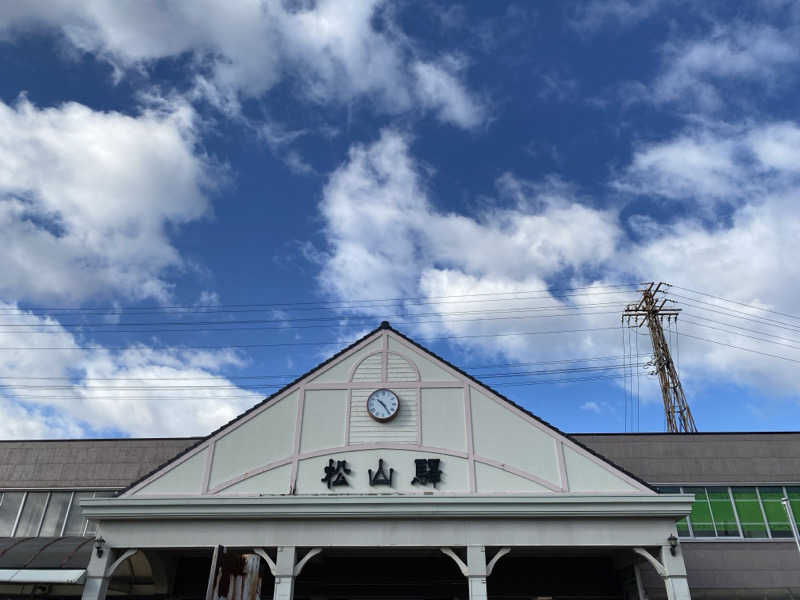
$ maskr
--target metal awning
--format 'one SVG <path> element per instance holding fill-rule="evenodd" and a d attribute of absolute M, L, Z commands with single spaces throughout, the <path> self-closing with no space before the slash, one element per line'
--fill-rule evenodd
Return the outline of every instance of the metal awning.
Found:
<path fill-rule="evenodd" d="M 84 583 L 86 576 L 86 569 L 0 569 L 0 583 L 16 583 L 21 584 L 26 583 L 63 584 L 80 584 Z"/>
<path fill-rule="evenodd" d="M 0 571 L 13 573 L 19 571 L 84 571 L 88 564 L 93 547 L 93 537 L 21 537 L 19 538 L 0 538 Z"/>

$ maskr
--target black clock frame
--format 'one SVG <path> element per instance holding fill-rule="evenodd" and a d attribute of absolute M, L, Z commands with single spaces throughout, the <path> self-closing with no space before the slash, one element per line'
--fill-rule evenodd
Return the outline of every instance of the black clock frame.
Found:
<path fill-rule="evenodd" d="M 381 423 L 385 423 L 390 421 L 394 419 L 399 413 L 401 406 L 399 397 L 396 393 L 391 390 L 387 388 L 378 388 L 369 394 L 366 400 L 365 407 L 370 417 L 376 421 Z M 397 400 L 397 410 L 388 417 L 377 417 L 370 411 L 369 406 L 369 402 L 371 398 L 375 393 L 381 391 L 385 391 L 389 392 L 394 395 Z"/>

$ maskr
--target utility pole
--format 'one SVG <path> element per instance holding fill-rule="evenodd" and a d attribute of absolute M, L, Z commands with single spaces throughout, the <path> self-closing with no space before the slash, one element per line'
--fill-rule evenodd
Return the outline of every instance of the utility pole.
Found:
<path fill-rule="evenodd" d="M 649 330 L 653 349 L 653 365 L 659 378 L 665 413 L 666 428 L 668 432 L 679 433 L 697 432 L 697 428 L 688 405 L 663 332 L 662 323 L 664 318 L 677 320 L 680 309 L 665 309 L 668 298 L 657 298 L 663 284 L 650 282 L 646 288 L 641 290 L 642 296 L 638 303 L 627 305 L 622 316 L 623 320 L 627 319 L 628 326 L 640 327 L 646 323 Z"/>

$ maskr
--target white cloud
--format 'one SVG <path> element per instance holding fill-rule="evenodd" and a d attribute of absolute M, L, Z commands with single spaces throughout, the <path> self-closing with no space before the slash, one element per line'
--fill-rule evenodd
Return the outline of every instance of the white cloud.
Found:
<path fill-rule="evenodd" d="M 194 112 L 182 102 L 163 102 L 135 116 L 93 111 L 75 102 L 43 110 L 22 99 L 13 107 L 0 102 L 0 228 L 3 232 L 4 255 L 0 278 L 0 313 L 5 323 L 18 323 L 25 327 L 0 326 L 0 411 L 0 437 L 74 437 L 123 433 L 138 435 L 195 435 L 209 432 L 260 399 L 263 395 L 243 390 L 217 372 L 242 365 L 242 358 L 230 351 L 198 352 L 172 347 L 156 348 L 138 344 L 121 351 L 107 349 L 83 335 L 67 330 L 52 318 L 19 310 L 15 302 L 81 303 L 87 299 L 168 300 L 171 294 L 170 271 L 187 267 L 169 237 L 171 228 L 209 215 L 211 176 L 224 174 L 195 147 Z M 215 306 L 220 302 L 217 293 L 205 289 L 198 298 L 198 306 Z M 202 388 L 162 389 L 189 383 Z"/>
<path fill-rule="evenodd" d="M 0 377 L 4 385 L 0 395 L 3 418 L 0 422 L 0 438 L 82 437 L 121 431 L 132 435 L 147 436 L 155 435 L 174 436 L 205 434 L 239 414 L 261 399 L 263 395 L 238 388 L 233 382 L 215 373 L 224 367 L 237 367 L 243 364 L 242 358 L 230 350 L 200 352 L 168 347 L 159 350 L 137 344 L 121 351 L 112 351 L 101 346 L 88 350 L 82 347 L 96 345 L 69 332 L 52 319 L 18 309 L 14 304 L 0 303 L 4 321 L 18 323 L 26 327 L 5 327 L 0 330 Z"/>
<path fill-rule="evenodd" d="M 707 127 L 639 148 L 619 185 L 652 199 L 682 198 L 709 208 L 727 197 L 728 220 L 709 227 L 693 208 L 666 225 L 645 214 L 633 215 L 640 233 L 648 233 L 638 243 L 627 238 L 615 208 L 594 208 L 569 186 L 554 179 L 536 184 L 506 174 L 497 181 L 500 204 L 488 204 L 471 215 L 442 212 L 428 199 L 425 168 L 412 158 L 407 137 L 395 131 L 384 131 L 373 145 L 352 147 L 349 160 L 330 177 L 321 205 L 329 248 L 322 264 L 321 283 L 328 292 L 339 299 L 415 297 L 448 298 L 423 307 L 405 304 L 407 311 L 431 313 L 422 323 L 397 325 L 424 337 L 473 336 L 452 341 L 475 353 L 527 360 L 621 355 L 619 316 L 624 304 L 637 296 L 611 295 L 603 284 L 623 280 L 662 280 L 715 293 L 737 301 L 795 314 L 800 287 L 800 264 L 793 259 L 800 234 L 800 189 L 793 157 L 800 151 L 800 126 L 785 122 L 746 127 Z M 711 381 L 736 382 L 778 392 L 798 392 L 795 364 L 687 338 L 680 344 L 685 384 L 694 390 Z M 703 311 L 686 303 L 681 331 L 754 350 L 800 358 L 798 351 L 745 337 L 747 332 L 705 330 L 687 323 Z M 526 301 L 512 300 L 510 293 L 544 289 L 554 280 L 593 287 L 582 296 L 562 297 L 547 293 L 528 295 Z M 487 302 L 462 301 L 464 294 L 505 294 L 509 300 Z M 554 307 L 548 312 L 567 316 L 546 317 L 514 309 L 530 305 Z M 499 336 L 510 331 L 556 331 L 581 330 L 566 334 Z M 363 309 L 377 318 L 400 307 Z M 657 391 L 653 382 L 644 398 L 651 399 Z M 760 325 L 739 321 L 737 325 L 759 329 Z M 709 313 L 705 317 L 726 321 L 726 317 Z M 767 336 L 781 333 L 767 327 Z"/>
<path fill-rule="evenodd" d="M 644 96 L 655 103 L 677 103 L 697 112 L 707 112 L 714 111 L 731 102 L 741 102 L 745 97 L 739 93 L 730 96 L 720 90 L 720 85 L 747 82 L 756 82 L 766 91 L 780 86 L 787 73 L 787 69 L 800 61 L 799 39 L 794 28 L 779 29 L 767 24 L 717 24 L 707 36 L 697 38 L 667 41 L 663 49 L 663 69 L 648 90 L 639 90 Z"/>
<path fill-rule="evenodd" d="M 599 414 L 601 411 L 601 407 L 597 402 L 593 401 L 588 401 L 584 403 L 579 407 L 583 410 L 585 410 Z"/>
<path fill-rule="evenodd" d="M 370 146 L 357 146 L 351 149 L 348 163 L 333 174 L 325 190 L 321 209 L 326 222 L 331 252 L 322 274 L 323 285 L 339 296 L 376 298 L 414 295 L 427 269 L 434 264 L 438 270 L 457 269 L 468 275 L 480 276 L 487 273 L 509 280 L 523 280 L 529 272 L 541 277 L 552 276 L 569 267 L 598 265 L 613 253 L 617 234 L 613 223 L 614 215 L 572 202 L 560 195 L 565 191 L 556 185 L 534 188 L 506 174 L 498 182 L 502 192 L 516 204 L 511 208 L 502 209 L 489 206 L 476 218 L 440 212 L 429 203 L 419 168 L 409 154 L 408 139 L 397 131 L 385 130 L 378 141 Z"/>
<path fill-rule="evenodd" d="M 659 197 L 682 198 L 695 205 L 710 206 L 723 202 L 731 209 L 729 221 L 709 227 L 688 215 L 668 225 L 648 225 L 649 236 L 622 257 L 624 267 L 645 277 L 670 281 L 686 287 L 711 292 L 736 301 L 793 314 L 797 312 L 795 299 L 800 291 L 800 266 L 792 258 L 800 235 L 800 180 L 794 157 L 800 153 L 800 125 L 790 122 L 777 122 L 734 129 L 724 126 L 689 132 L 660 143 L 641 147 L 635 154 L 629 171 L 623 178 L 624 186 L 634 180 L 637 193 Z M 709 375 L 775 390 L 798 390 L 793 363 L 747 354 L 727 347 L 689 342 L 686 346 L 690 360 L 683 363 L 697 380 Z M 754 337 L 793 337 L 793 331 L 730 318 L 712 311 L 743 308 L 705 298 L 717 307 L 687 303 L 684 319 L 728 330 L 724 322 L 766 333 Z M 682 331 L 763 352 L 799 359 L 798 353 L 789 348 L 752 339 L 753 332 L 726 333 L 686 324 Z M 755 312 L 755 316 L 771 318 L 769 314 Z"/>
<path fill-rule="evenodd" d="M 444 121 L 471 128 L 480 122 L 481 109 L 452 72 L 434 61 L 423 62 L 413 44 L 397 27 L 389 6 L 378 0 L 342 3 L 335 0 L 321 0 L 313 4 L 269 0 L 262 2 L 221 3 L 211 0 L 171 4 L 153 1 L 110 3 L 98 1 L 77 2 L 47 0 L 2 6 L 0 15 L 7 37 L 31 27 L 43 26 L 58 29 L 75 48 L 101 56 L 115 66 L 120 77 L 129 69 L 147 69 L 155 60 L 191 55 L 191 69 L 196 75 L 195 92 L 230 114 L 238 114 L 240 99 L 259 97 L 287 77 L 301 98 L 317 102 L 349 103 L 362 98 L 391 113 L 404 112 L 420 107 L 433 109 Z"/>
<path fill-rule="evenodd" d="M 122 295 L 131 299 L 155 298 L 164 301 L 170 294 L 170 286 L 163 276 L 167 269 L 183 267 L 183 261 L 169 240 L 167 228 L 201 218 L 211 210 L 207 196 L 212 174 L 218 171 L 195 147 L 192 109 L 181 103 L 146 110 L 137 117 L 113 112 L 97 112 L 75 102 L 52 108 L 39 109 L 23 98 L 13 107 L 0 102 L 0 222 L 4 244 L 3 267 L 0 271 L 0 298 L 34 300 L 79 301 L 89 297 Z"/>
<path fill-rule="evenodd" d="M 329 246 L 320 279 L 327 291 L 341 299 L 457 296 L 463 293 L 512 292 L 546 288 L 545 280 L 570 269 L 580 271 L 601 266 L 614 255 L 619 233 L 613 212 L 597 210 L 570 200 L 568 187 L 555 181 L 536 186 L 505 175 L 498 182 L 500 193 L 510 202 L 511 208 L 488 206 L 474 217 L 442 212 L 428 201 L 421 167 L 410 156 L 408 139 L 397 131 L 385 130 L 375 144 L 351 148 L 349 161 L 331 176 L 321 205 Z M 468 306 L 455 300 L 433 306 L 430 310 L 438 313 L 438 318 L 418 330 L 431 335 L 445 333 L 454 335 L 501 332 L 541 323 L 536 319 L 505 321 L 464 321 L 463 311 L 519 306 L 519 301 Z M 544 340 L 522 337 L 464 342 L 493 352 L 500 349 L 518 358 L 539 352 L 550 355 L 570 349 L 540 345 Z M 576 340 L 572 350 L 592 347 L 595 343 L 590 335 Z M 566 304 L 546 294 L 536 301 L 559 307 Z M 568 319 L 547 320 L 551 330 L 560 328 Z M 379 318 L 387 308 L 372 308 L 370 313 Z"/>
<path fill-rule="evenodd" d="M 417 93 L 423 105 L 436 111 L 442 120 L 465 128 L 475 127 L 485 121 L 484 108 L 471 97 L 456 76 L 455 72 L 464 67 L 451 60 L 438 64 L 419 62 L 414 63 L 412 68 L 417 80 Z"/>
<path fill-rule="evenodd" d="M 723 202 L 737 206 L 743 203 L 757 204 L 769 194 L 787 192 L 800 182 L 797 178 L 800 171 L 795 157 L 800 150 L 800 126 L 792 122 L 778 122 L 757 125 L 735 126 L 717 123 L 698 125 L 667 141 L 639 145 L 625 174 L 614 182 L 619 189 L 674 199 L 687 199 L 702 206 Z"/>

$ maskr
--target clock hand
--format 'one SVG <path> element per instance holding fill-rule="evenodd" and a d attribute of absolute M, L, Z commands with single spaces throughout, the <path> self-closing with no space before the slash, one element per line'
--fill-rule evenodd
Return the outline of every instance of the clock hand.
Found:
<path fill-rule="evenodd" d="M 377 402 L 381 404 L 388 414 L 390 412 L 388 408 L 380 399 L 376 398 Z"/>

